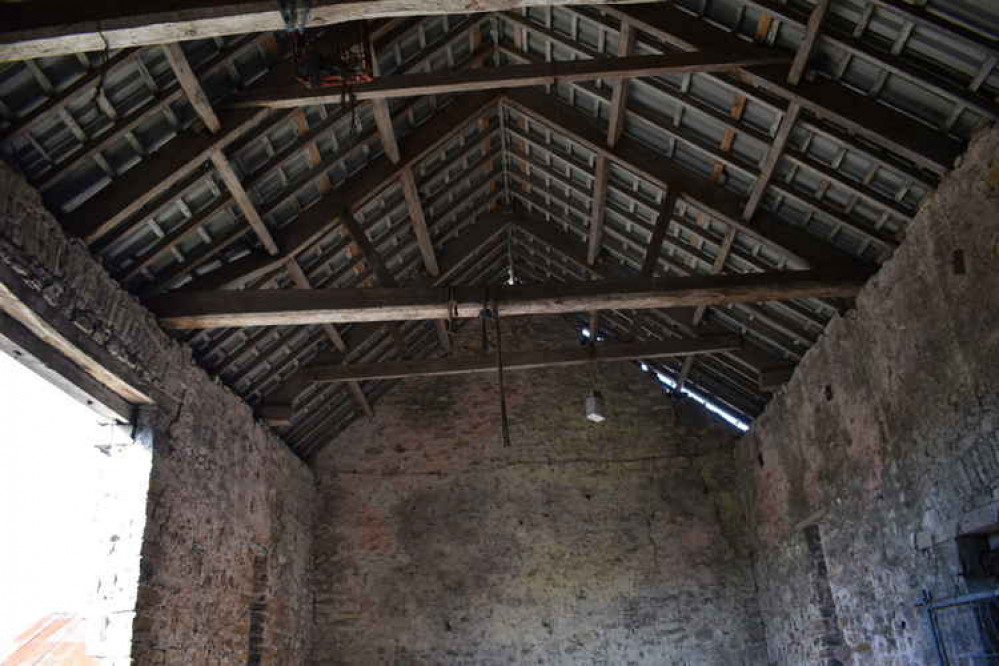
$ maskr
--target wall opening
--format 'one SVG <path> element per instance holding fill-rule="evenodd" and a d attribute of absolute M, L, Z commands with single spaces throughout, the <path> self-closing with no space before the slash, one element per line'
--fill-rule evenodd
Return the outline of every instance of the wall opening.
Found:
<path fill-rule="evenodd" d="M 924 601 L 923 606 L 940 666 L 951 666 L 999 664 L 999 591 L 993 590 L 967 594 L 953 598 L 934 602 Z"/>
<path fill-rule="evenodd" d="M 923 603 L 940 664 L 944 666 L 959 664 L 999 664 L 999 525 L 993 524 L 957 537 L 956 544 L 961 571 L 968 593 L 957 597 L 934 601 L 927 599 Z"/>
<path fill-rule="evenodd" d="M 3 592 L 3 611 L 0 615 L 0 662 L 5 666 L 33 663 L 100 664 L 130 664 L 131 633 L 138 581 L 139 564 L 152 452 L 132 440 L 129 428 L 109 421 L 7 355 L 0 352 L 0 503 L 4 508 L 0 513 L 0 588 Z"/>

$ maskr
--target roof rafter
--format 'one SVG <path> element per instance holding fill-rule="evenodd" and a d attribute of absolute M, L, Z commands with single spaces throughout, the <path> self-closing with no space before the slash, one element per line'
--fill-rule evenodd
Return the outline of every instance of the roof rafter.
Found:
<path fill-rule="evenodd" d="M 748 137 L 769 147 L 771 136 L 740 120 L 750 94 L 756 103 L 773 109 L 774 113 L 783 115 L 784 109 L 779 102 L 775 104 L 768 96 L 756 96 L 748 86 L 706 74 L 716 84 L 723 88 L 730 88 L 737 98 L 730 112 L 726 114 L 692 96 L 682 83 L 678 90 L 650 78 L 633 80 L 633 85 L 641 86 L 680 105 L 681 118 L 688 111 L 711 118 L 725 126 L 725 138 L 721 149 L 705 142 L 702 135 L 676 123 L 676 116 L 667 118 L 652 108 L 642 105 L 633 105 L 624 109 L 626 114 L 643 123 L 650 123 L 669 135 L 700 152 L 708 153 L 727 167 L 742 171 L 754 178 L 758 175 L 750 167 L 726 154 L 736 137 Z M 803 167 L 835 182 L 837 186 L 847 190 L 907 221 L 912 213 L 900 207 L 897 202 L 844 177 L 841 173 L 805 156 L 788 156 L 792 163 Z M 512 14 L 500 14 L 500 18 L 521 30 L 532 33 L 567 50 L 576 57 L 589 58 L 600 57 L 601 52 L 572 40 L 564 34 L 552 31 L 522 17 Z M 830 128 L 817 126 L 813 123 L 801 122 L 801 126 L 837 141 L 844 141 L 855 151 L 865 154 L 865 158 L 881 164 L 880 158 L 857 146 L 854 140 L 845 138 L 839 133 L 830 133 Z M 580 82 L 576 87 L 608 105 L 608 117 L 612 120 L 614 98 L 588 82 Z M 535 56 L 500 44 L 499 50 L 518 61 L 538 61 Z M 780 193 L 797 198 L 801 195 L 773 182 L 771 187 Z M 921 174 L 907 172 L 904 176 L 923 182 Z M 842 219 L 834 212 L 829 212 L 834 219 Z M 622 25 L 629 25 L 623 18 Z M 806 205 L 811 205 L 811 201 L 805 200 Z M 843 218 L 842 223 L 851 224 Z"/>
<path fill-rule="evenodd" d="M 841 34 L 832 24 L 818 39 L 833 44 L 851 57 L 856 57 L 873 62 L 886 71 L 910 80 L 932 93 L 972 110 L 986 118 L 999 119 L 999 104 L 976 90 L 970 90 L 950 79 L 939 75 L 931 69 L 918 67 L 899 55 L 902 49 L 902 44 L 893 44 L 889 53 L 875 47 L 875 41 L 860 34 Z M 772 0 L 747 0 L 747 5 L 754 5 L 788 24 L 803 29 L 807 36 L 809 23 L 812 17 L 788 5 L 782 5 Z"/>
<path fill-rule="evenodd" d="M 448 142 L 469 124 L 491 109 L 498 100 L 496 96 L 481 93 L 460 97 L 427 123 L 405 137 L 401 144 L 402 158 L 399 163 L 392 163 L 385 155 L 374 159 L 357 174 L 326 197 L 335 202 L 332 209 L 321 202 L 307 209 L 294 224 L 275 231 L 275 240 L 284 255 L 269 258 L 261 253 L 252 253 L 205 277 L 206 282 L 215 288 L 240 286 L 255 278 L 275 270 L 286 255 L 295 255 L 307 249 L 318 238 L 337 225 L 344 211 L 356 210 L 386 187 L 397 181 L 402 170 L 413 165 L 438 147 Z M 198 284 L 191 284 L 188 289 L 203 288 Z"/>
<path fill-rule="evenodd" d="M 612 148 L 619 138 L 623 129 L 627 96 L 628 79 L 623 78 L 614 81 L 611 106 L 608 118 L 608 128 L 607 143 Z M 628 56 L 634 47 L 635 39 L 635 32 L 628 20 L 622 20 L 621 29 L 618 40 L 618 57 Z"/>
<path fill-rule="evenodd" d="M 98 165 L 108 178 L 117 179 L 118 175 L 111 163 L 106 160 L 103 153 L 123 140 L 131 144 L 141 145 L 135 130 L 157 117 L 164 119 L 179 130 L 188 130 L 173 112 L 174 104 L 184 98 L 184 91 L 176 77 L 161 86 L 155 82 L 140 56 L 132 64 L 150 88 L 150 94 L 140 103 L 119 108 L 112 104 L 103 86 L 90 93 L 101 115 L 110 121 L 110 126 L 99 132 L 88 134 L 79 128 L 80 143 L 55 159 L 47 159 L 49 168 L 31 178 L 32 184 L 46 195 L 64 186 L 67 177 L 88 162 Z M 273 60 L 278 47 L 272 34 L 243 37 L 230 45 L 225 45 L 208 61 L 193 68 L 198 77 L 214 75 L 233 66 L 235 62 L 253 52 L 263 55 L 269 61 Z M 75 122 L 69 106 L 60 109 L 60 116 L 68 123 Z M 29 133 L 25 138 L 34 142 L 34 136 Z"/>
<path fill-rule="evenodd" d="M 286 269 L 296 287 L 302 289 L 313 289 L 311 282 L 295 258 L 290 258 L 286 263 Z M 347 344 L 333 324 L 322 324 L 321 328 L 332 344 L 340 353 L 347 353 Z M 357 381 L 350 381 L 348 385 L 348 389 L 358 404 L 370 418 L 373 414 L 372 407 L 365 397 Z"/>
<path fill-rule="evenodd" d="M 170 65 L 175 75 L 191 104 L 211 133 L 217 133 L 221 128 L 220 122 L 211 104 L 189 62 L 179 42 L 165 45 L 164 50 Z"/>
<path fill-rule="evenodd" d="M 874 0 L 854 14 L 827 0 L 785 7 L 776 0 L 736 0 L 754 21 L 732 22 L 720 5 L 707 6 L 700 16 L 681 5 L 563 7 L 560 0 L 527 12 L 520 0 L 489 0 L 497 14 L 386 20 L 373 28 L 378 82 L 362 88 L 361 130 L 348 136 L 340 91 L 294 91 L 271 102 L 302 105 L 289 112 L 230 108 L 231 101 L 258 103 L 293 76 L 270 33 L 204 43 L 110 50 L 104 68 L 93 54 L 65 67 L 44 62 L 20 64 L 10 101 L 2 99 L 3 146 L 66 221 L 117 278 L 143 298 L 171 291 L 178 300 L 223 287 L 232 298 L 319 296 L 330 287 L 403 289 L 472 284 L 476 311 L 483 286 L 505 282 L 512 266 L 521 282 L 537 281 L 561 294 L 581 281 L 661 275 L 670 280 L 762 280 L 810 269 L 860 283 L 891 253 L 920 205 L 950 167 L 975 119 L 998 115 L 993 81 L 999 49 L 977 29 L 893 0 Z M 282 413 L 285 440 L 302 456 L 326 443 L 328 434 L 365 412 L 392 384 L 384 369 L 437 354 L 434 327 L 416 322 L 214 329 L 182 334 L 202 363 L 265 415 Z M 749 417 L 761 411 L 767 390 L 782 383 L 842 304 L 824 297 L 730 304 L 634 309 L 626 294 L 584 294 L 618 308 L 603 311 L 575 291 L 560 307 L 581 307 L 570 318 L 611 339 L 694 343 L 707 335 L 737 331 L 744 346 L 652 364 Z M 456 263 L 456 252 L 483 227 L 470 222 L 501 200 L 524 211 L 487 218 L 504 229 Z M 336 377 L 373 370 L 340 386 L 317 384 L 303 374 L 317 363 L 336 363 Z M 141 82 L 136 104 L 124 104 L 125 79 Z M 448 348 L 450 327 L 437 318 L 437 345 Z M 454 88 L 487 87 L 492 94 L 447 95 Z M 531 92 L 494 88 L 534 84 Z M 861 43 L 875 29 L 884 41 Z"/>
<path fill-rule="evenodd" d="M 591 264 L 595 262 L 602 242 L 609 172 L 606 155 L 600 154 L 596 158 L 596 163 L 589 237 L 588 260 Z M 612 149 L 620 137 L 623 129 L 627 99 L 628 78 L 619 78 L 612 82 L 613 89 L 611 106 L 608 118 L 607 145 Z M 618 44 L 618 57 L 628 57 L 632 50 L 635 40 L 635 35 L 629 22 L 622 21 Z M 591 316 L 591 328 L 597 329 L 597 316 L 595 312 Z"/>
<path fill-rule="evenodd" d="M 120 178 L 77 208 L 61 217 L 62 224 L 68 233 L 82 238 L 92 244 L 134 215 L 143 215 L 143 209 L 152 205 L 155 199 L 189 177 L 201 178 L 200 170 L 215 151 L 223 149 L 264 122 L 276 122 L 281 118 L 265 110 L 233 109 L 220 115 L 221 130 L 215 135 L 184 134 L 170 142 L 170 150 L 163 151 L 159 159 L 151 160 L 141 168 L 132 169 Z"/>
<path fill-rule="evenodd" d="M 242 212 L 245 219 L 268 252 L 273 255 L 279 254 L 279 250 L 271 234 L 258 211 L 234 170 L 227 156 L 218 148 L 210 152 L 210 160 Z M 174 43 L 165 47 L 167 58 L 187 98 L 206 126 L 213 134 L 218 132 L 221 128 L 220 122 L 200 82 L 179 43 Z"/>
<path fill-rule="evenodd" d="M 225 150 L 252 135 L 261 134 L 290 116 L 285 112 L 269 113 L 264 110 L 240 110 L 227 108 L 218 113 L 220 128 L 213 137 L 209 135 L 184 134 L 171 141 L 169 150 L 162 151 L 158 157 L 143 164 L 143 168 L 131 170 L 79 207 L 61 217 L 64 227 L 69 233 L 82 237 L 96 249 L 100 247 L 104 236 L 130 219 L 141 219 L 153 214 L 159 200 L 201 178 L 201 169 L 214 153 Z M 448 38 L 430 46 L 413 56 L 407 63 L 407 68 L 418 67 L 453 41 L 461 38 L 478 28 L 484 19 L 466 21 Z M 254 87 L 273 85 L 285 80 L 291 75 L 286 68 L 279 66 L 256 83 Z M 274 35 L 267 34 L 248 40 L 249 44 L 262 43 L 273 49 Z M 309 133 L 313 139 L 344 114 L 338 114 Z M 394 36 L 390 34 L 377 39 L 379 47 L 388 43 Z M 290 147 L 281 153 L 281 159 L 295 148 Z M 173 95 L 182 95 L 184 91 L 179 86 Z"/>
<path fill-rule="evenodd" d="M 659 257 L 666 234 L 673 217 L 675 207 L 680 195 L 675 188 L 670 188 L 666 192 L 656 225 L 648 244 L 640 273 L 644 277 L 652 277 L 659 262 Z"/>
<path fill-rule="evenodd" d="M 819 0 L 818 4 L 813 8 L 809 16 L 805 34 L 799 47 L 789 72 L 787 82 L 794 87 L 799 84 L 804 74 L 820 31 L 821 25 L 828 10 L 831 0 Z"/>
<path fill-rule="evenodd" d="M 768 312 L 759 305 L 743 304 L 716 311 L 721 319 L 730 319 L 733 314 L 741 310 L 746 312 L 749 322 L 730 321 L 728 325 L 737 330 L 750 323 L 786 337 L 793 350 L 798 343 L 808 347 L 814 340 L 814 336 L 800 330 L 790 321 L 775 317 L 775 313 Z M 681 277 L 706 273 L 715 274 L 713 270 L 699 270 L 682 260 L 686 256 L 696 258 L 700 264 L 712 264 L 712 257 L 671 234 L 669 246 L 671 257 L 666 266 L 666 274 Z M 607 259 L 615 259 L 625 265 L 635 262 L 637 257 L 632 253 L 644 253 L 649 242 L 644 241 L 631 243 L 632 247 L 616 251 Z M 522 192 L 513 191 L 513 196 L 530 208 L 536 208 L 552 221 L 562 224 L 558 213 L 553 213 L 541 202 Z M 773 302 L 768 306 L 775 310 L 783 310 L 794 321 L 800 321 L 803 314 L 802 310 L 789 302 Z M 773 270 L 767 264 L 752 264 L 746 266 L 744 262 L 737 272 L 755 273 Z M 685 325 L 693 331 L 696 309 L 690 308 L 684 314 Z M 806 317 L 814 335 L 825 326 L 826 319 L 816 320 Z M 692 225 L 681 218 L 676 218 L 672 221 L 677 230 L 689 230 Z M 719 253 L 723 250 L 723 239 L 718 239 Z M 628 243 L 625 237 L 618 237 L 622 243 Z M 638 274 L 641 268 L 640 263 L 633 273 Z M 772 339 L 772 335 L 766 335 L 767 339 Z"/>
<path fill-rule="evenodd" d="M 776 66 L 740 69 L 740 74 L 746 82 L 791 101 L 796 101 L 818 117 L 826 118 L 879 145 L 884 145 L 923 168 L 941 174 L 949 170 L 962 149 L 957 142 L 890 108 L 852 91 L 836 82 L 814 83 L 791 88 L 787 84 L 788 67 Z M 619 19 L 629 20 L 637 27 L 683 49 L 702 50 L 743 44 L 738 38 L 670 5 L 663 4 L 655 7 L 607 7 L 607 13 Z"/>
<path fill-rule="evenodd" d="M 674 187 L 697 208 L 782 252 L 798 267 L 816 267 L 839 263 L 861 271 L 868 270 L 856 259 L 801 230 L 772 220 L 761 212 L 750 225 L 741 219 L 742 205 L 735 194 L 704 178 L 664 159 L 654 151 L 625 136 L 612 151 L 603 144 L 601 133 L 588 119 L 573 108 L 550 99 L 509 91 L 504 95 L 503 103 L 571 137 L 589 150 L 609 157 L 626 169 L 637 173 L 663 190 Z"/>

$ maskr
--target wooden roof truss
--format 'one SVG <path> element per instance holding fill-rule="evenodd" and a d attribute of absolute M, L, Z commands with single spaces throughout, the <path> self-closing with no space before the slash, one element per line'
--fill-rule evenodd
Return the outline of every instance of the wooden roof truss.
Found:
<path fill-rule="evenodd" d="M 0 150 L 40 191 L 69 233 L 81 237 L 123 285 L 142 298 L 184 291 L 226 289 L 312 289 L 447 285 L 568 282 L 625 277 L 681 277 L 829 268 L 864 275 L 890 257 L 920 205 L 958 157 L 974 128 L 999 116 L 998 16 L 940 2 L 922 10 L 897 0 L 713 0 L 652 5 L 555 5 L 489 13 L 381 19 L 372 31 L 380 73 L 395 83 L 355 106 L 293 102 L 288 109 L 259 106 L 284 94 L 290 76 L 280 33 L 217 36 L 194 41 L 56 56 L 10 64 L 0 74 Z M 359 415 L 369 414 L 394 380 L 312 383 L 308 369 L 318 363 L 376 363 L 447 355 L 450 342 L 442 320 L 396 322 L 226 328 L 176 332 L 191 345 L 199 362 L 256 407 L 299 455 L 310 456 Z M 649 362 L 749 422 L 846 302 L 831 297 L 801 299 L 680 308 L 578 313 L 579 326 L 595 325 L 606 338 L 646 343 L 736 332 L 744 341 L 740 348 Z M 451 94 L 411 86 L 450 78 L 511 81 L 512 72 L 537 73 L 544 86 Z M 611 60 L 602 80 L 586 62 L 620 57 L 644 63 L 700 62 L 699 70 L 623 79 Z M 708 72 L 693 52 L 777 56 L 778 64 L 736 64 Z"/>

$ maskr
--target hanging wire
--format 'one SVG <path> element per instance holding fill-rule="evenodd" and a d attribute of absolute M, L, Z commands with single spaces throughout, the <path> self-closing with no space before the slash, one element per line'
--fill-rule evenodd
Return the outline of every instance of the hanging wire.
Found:
<path fill-rule="evenodd" d="M 508 285 L 514 285 L 516 281 L 512 243 L 512 233 L 508 231 L 506 238 L 506 246 L 508 266 Z"/>
<path fill-rule="evenodd" d="M 491 313 L 489 309 L 489 293 L 487 287 L 483 300 L 482 308 L 480 311 L 481 335 L 481 353 L 484 355 L 488 353 L 489 347 L 489 342 L 487 330 L 487 320 L 491 317 Z"/>
<path fill-rule="evenodd" d="M 341 89 L 341 106 L 348 109 L 351 117 L 350 128 L 351 138 L 357 140 L 360 136 L 361 125 L 358 116 L 356 94 L 353 90 L 350 81 L 345 79 Z"/>
<path fill-rule="evenodd" d="M 502 338 L 498 305 L 495 299 L 490 299 L 490 290 L 487 286 L 484 293 L 483 306 L 479 313 L 482 326 L 482 345 L 483 353 L 488 352 L 487 320 L 492 319 L 494 323 L 496 342 L 496 351 L 500 402 L 502 439 L 504 448 L 510 446 L 509 424 L 505 391 L 505 377 L 502 353 Z"/>
<path fill-rule="evenodd" d="M 456 295 L 454 286 L 448 287 L 447 296 L 448 301 L 447 308 L 447 318 L 445 326 L 449 338 L 453 338 L 455 331 L 455 321 L 458 316 L 458 311 Z"/>
<path fill-rule="evenodd" d="M 501 415 L 501 427 L 503 443 L 504 447 L 510 447 L 510 437 L 507 407 L 505 395 L 504 370 L 502 352 L 502 344 L 500 320 L 498 303 L 494 303 L 494 317 L 496 336 L 498 379 L 499 387 Z"/>
<path fill-rule="evenodd" d="M 280 0 L 280 13 L 285 22 L 286 30 L 290 33 L 303 33 L 308 23 L 311 10 L 311 2 L 308 0 Z"/>
<path fill-rule="evenodd" d="M 598 365 L 596 355 L 596 348 L 594 343 L 590 345 L 588 345 L 591 359 L 591 390 L 595 392 L 597 390 L 598 382 Z"/>
<path fill-rule="evenodd" d="M 317 64 L 310 59 L 318 57 L 314 52 L 316 48 L 315 40 L 319 37 L 307 38 L 306 31 L 312 9 L 312 0 L 280 0 L 280 12 L 285 24 L 286 31 L 290 34 L 295 60 L 301 71 L 303 61 L 309 61 L 305 68 L 310 80 L 305 83 L 311 87 L 320 87 L 333 84 L 330 77 L 341 90 L 340 106 L 350 113 L 350 132 L 352 139 L 358 140 L 362 129 L 359 117 L 356 93 L 353 88 L 355 81 L 351 79 L 356 73 L 351 74 L 346 67 L 339 68 L 339 73 L 319 75 Z M 371 55 L 362 59 L 363 67 L 370 67 Z M 364 40 L 367 41 L 367 30 L 363 29 Z M 370 75 L 365 75 L 362 80 L 371 80 Z M 343 58 L 342 52 L 337 57 L 338 61 Z M 339 50 L 343 45 L 338 42 L 336 46 Z"/>
<path fill-rule="evenodd" d="M 296 0 L 280 0 L 280 13 L 285 24 L 285 29 L 289 36 L 291 42 L 293 59 L 297 66 L 303 56 L 305 45 L 304 35 L 310 9 L 307 1 L 303 9 Z"/>
<path fill-rule="evenodd" d="M 110 45 L 108 40 L 103 31 L 100 20 L 97 23 L 97 33 L 100 37 L 104 45 L 102 53 L 103 56 L 98 81 L 94 89 L 94 93 L 89 103 L 99 103 L 99 99 L 103 96 L 106 96 L 104 90 L 107 74 L 109 68 L 110 52 Z"/>

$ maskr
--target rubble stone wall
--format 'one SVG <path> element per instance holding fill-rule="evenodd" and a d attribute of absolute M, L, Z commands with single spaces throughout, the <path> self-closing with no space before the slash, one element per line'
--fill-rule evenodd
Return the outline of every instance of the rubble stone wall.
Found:
<path fill-rule="evenodd" d="M 496 374 L 407 379 L 378 401 L 374 420 L 354 423 L 318 455 L 315 466 L 321 500 L 315 533 L 317 614 L 315 664 L 674 664 L 728 666 L 765 664 L 744 520 L 737 498 L 734 446 L 739 433 L 728 425 L 707 422 L 697 406 L 680 421 L 658 384 L 635 363 L 601 364 L 596 383 L 606 399 L 607 421 L 597 424 L 584 418 L 584 400 L 594 383 L 589 366 L 508 372 L 505 379 L 510 427 L 510 446 L 503 444 Z M 503 350 L 571 347 L 580 343 L 570 324 L 550 317 L 504 319 Z M 480 354 L 478 325 L 467 327 L 456 343 L 460 355 Z"/>
<path fill-rule="evenodd" d="M 824 664 L 890 665 L 936 663 L 926 625 L 916 605 L 925 590 L 939 600 L 975 589 L 958 557 L 956 536 L 995 527 L 999 520 L 999 131 L 991 130 L 977 137 L 962 162 L 921 209 L 896 254 L 864 288 L 853 311 L 833 322 L 739 447 L 748 480 L 746 499 L 756 532 L 756 567 L 771 662 L 780 665 Z"/>

